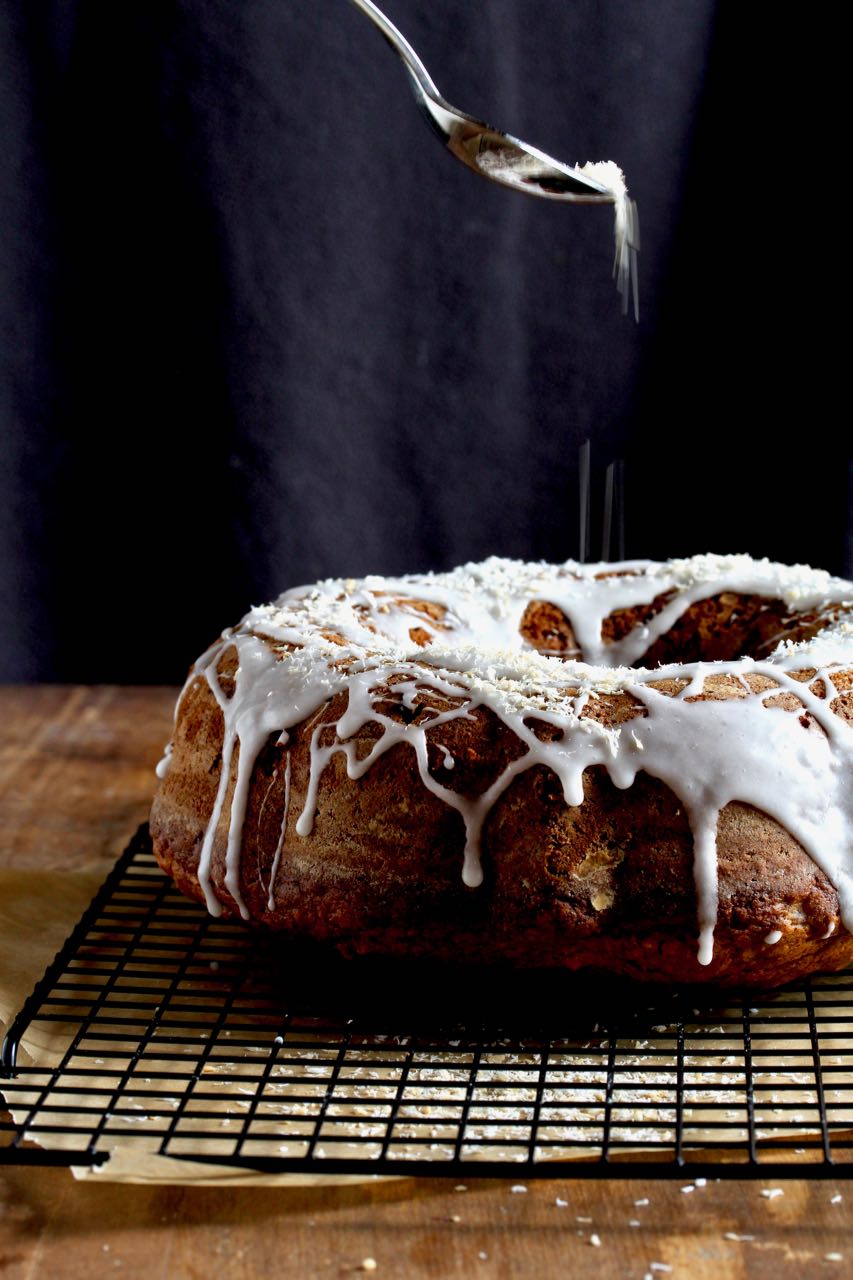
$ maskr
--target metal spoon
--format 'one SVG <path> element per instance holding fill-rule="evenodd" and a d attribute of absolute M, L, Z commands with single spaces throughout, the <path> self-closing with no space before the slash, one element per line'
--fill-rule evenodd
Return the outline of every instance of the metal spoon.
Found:
<path fill-rule="evenodd" d="M 625 196 L 590 177 L 577 168 L 563 164 L 536 148 L 504 132 L 497 130 L 454 107 L 443 98 L 416 53 L 398 30 L 371 0 L 351 0 L 377 27 L 402 61 L 409 74 L 417 103 L 428 122 L 451 153 L 480 175 L 516 190 L 545 198 L 584 203 L 615 203 Z"/>

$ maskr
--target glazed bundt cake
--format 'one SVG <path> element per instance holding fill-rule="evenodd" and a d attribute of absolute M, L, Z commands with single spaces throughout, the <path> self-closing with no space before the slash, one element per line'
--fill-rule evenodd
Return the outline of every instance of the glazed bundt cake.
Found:
<path fill-rule="evenodd" d="M 699 556 L 666 562 L 544 565 L 493 559 L 448 573 L 326 581 L 287 592 L 272 604 L 254 608 L 194 665 L 180 698 L 150 822 L 156 857 L 182 890 L 219 913 L 357 954 L 418 957 L 462 963 L 599 970 L 651 981 L 775 986 L 812 971 L 838 969 L 853 959 L 853 584 L 801 566 L 787 567 L 742 556 Z"/>

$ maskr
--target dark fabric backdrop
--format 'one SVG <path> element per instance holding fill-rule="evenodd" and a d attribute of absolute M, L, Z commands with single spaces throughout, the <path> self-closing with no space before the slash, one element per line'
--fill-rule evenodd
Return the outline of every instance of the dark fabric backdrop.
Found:
<path fill-rule="evenodd" d="M 780 5 L 699 0 L 389 0 L 387 5 L 449 99 L 567 160 L 616 159 L 625 169 L 642 218 L 641 325 L 622 317 L 610 277 L 611 213 L 517 197 L 472 176 L 432 139 L 415 109 L 402 68 L 363 16 L 343 0 L 4 0 L 0 6 L 2 469 L 0 500 L 0 679 L 175 681 L 212 637 L 253 603 L 317 576 L 438 569 L 491 554 L 560 560 L 577 553 L 578 446 L 591 439 L 597 519 L 605 465 L 625 460 L 629 556 L 744 550 L 850 572 L 850 432 L 826 398 L 830 339 L 809 355 L 826 318 L 821 287 L 843 242 L 804 178 L 787 178 L 817 113 L 790 72 L 809 58 L 809 29 L 789 26 Z"/>

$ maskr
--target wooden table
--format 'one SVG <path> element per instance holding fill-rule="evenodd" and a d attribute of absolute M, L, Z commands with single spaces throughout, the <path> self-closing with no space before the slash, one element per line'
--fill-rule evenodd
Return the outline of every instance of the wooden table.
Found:
<path fill-rule="evenodd" d="M 564 1180 L 528 1183 L 526 1191 L 514 1190 L 512 1181 L 468 1180 L 464 1188 L 439 1179 L 378 1182 L 343 1188 L 190 1188 L 78 1183 L 64 1169 L 0 1168 L 0 1272 L 6 1280 L 113 1276 L 131 1278 L 375 1275 L 380 1280 L 392 1277 L 642 1277 L 717 1280 L 721 1277 L 840 1276 L 853 1274 L 853 1183 L 800 1180 L 779 1182 L 783 1194 L 763 1196 L 774 1184 L 760 1181 L 661 1182 Z M 0 870 L 49 871 L 59 877 L 106 871 L 147 811 L 153 785 L 153 767 L 168 736 L 175 691 L 170 689 L 38 687 L 0 689 Z"/>

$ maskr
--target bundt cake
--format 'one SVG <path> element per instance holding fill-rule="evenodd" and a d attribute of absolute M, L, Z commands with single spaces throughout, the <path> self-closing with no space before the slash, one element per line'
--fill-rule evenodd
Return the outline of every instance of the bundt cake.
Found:
<path fill-rule="evenodd" d="M 737 556 L 702 556 L 665 562 L 530 564 L 495 558 L 447 573 L 328 581 L 288 591 L 274 603 L 254 608 L 195 664 L 180 697 L 150 821 L 155 856 L 183 891 L 220 913 L 357 954 L 416 957 L 466 964 L 595 969 L 649 981 L 773 987 L 812 971 L 838 969 L 853 960 L 853 584 L 816 570 Z"/>

